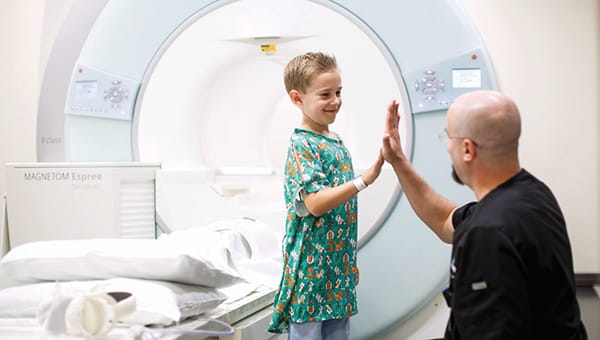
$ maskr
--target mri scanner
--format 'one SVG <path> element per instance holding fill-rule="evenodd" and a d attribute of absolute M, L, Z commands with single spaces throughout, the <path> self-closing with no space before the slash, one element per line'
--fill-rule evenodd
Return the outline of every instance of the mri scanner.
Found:
<path fill-rule="evenodd" d="M 452 183 L 446 147 L 437 141 L 437 135 L 444 130 L 446 109 L 459 94 L 476 89 L 496 89 L 495 75 L 480 34 L 456 0 L 397 1 L 323 0 L 144 0 L 74 1 L 50 53 L 40 93 L 37 133 L 37 162 L 160 162 L 164 174 L 156 177 L 175 183 L 209 183 L 213 194 L 236 204 L 236 209 L 209 207 L 214 200 L 208 197 L 197 217 L 226 212 L 263 220 L 277 233 L 283 233 L 282 171 L 289 135 L 301 117 L 286 96 L 282 79 L 283 67 L 293 57 L 311 50 L 334 53 L 342 72 L 344 105 L 332 129 L 340 133 L 353 156 L 355 170 L 358 174 L 370 166 L 379 151 L 386 107 L 391 99 L 400 100 L 402 142 L 415 167 L 434 188 L 456 203 L 474 199 L 468 190 Z M 359 196 L 359 266 L 362 278 L 358 290 L 360 313 L 352 320 L 352 332 L 355 339 L 371 338 L 407 320 L 436 296 L 447 282 L 449 249 L 416 218 L 387 164 L 379 180 Z M 161 213 L 157 206 L 158 222 L 171 229 L 185 228 L 184 209 Z"/>

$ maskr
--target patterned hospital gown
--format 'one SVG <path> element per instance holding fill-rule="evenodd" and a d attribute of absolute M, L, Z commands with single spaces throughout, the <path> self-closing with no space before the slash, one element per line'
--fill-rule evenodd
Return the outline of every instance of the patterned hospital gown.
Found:
<path fill-rule="evenodd" d="M 285 199 L 287 208 L 286 233 L 283 242 L 283 271 L 279 290 L 274 299 L 274 312 L 268 331 L 276 333 L 287 332 L 288 322 L 310 322 L 344 318 L 357 314 L 356 291 L 357 215 L 357 196 L 319 217 L 312 216 L 303 205 L 302 193 L 310 193 L 342 184 L 353 179 L 354 175 L 350 155 L 340 138 L 332 139 L 316 133 L 297 128 L 291 136 L 285 170 Z"/>

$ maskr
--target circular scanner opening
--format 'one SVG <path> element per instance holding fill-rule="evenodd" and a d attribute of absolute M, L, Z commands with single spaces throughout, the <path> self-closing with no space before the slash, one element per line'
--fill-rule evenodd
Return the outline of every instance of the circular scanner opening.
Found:
<path fill-rule="evenodd" d="M 334 54 L 341 70 L 343 90 L 341 111 L 331 129 L 339 133 L 352 154 L 355 171 L 358 175 L 368 169 L 377 156 L 380 147 L 387 104 L 393 99 L 399 99 L 401 111 L 408 107 L 406 93 L 393 59 L 373 34 L 349 13 L 340 8 L 311 1 L 244 0 L 230 2 L 201 11 L 184 23 L 163 46 L 143 83 L 134 123 L 138 161 L 160 161 L 165 169 L 213 169 L 215 193 L 237 202 L 243 214 L 266 222 L 278 233 L 284 232 L 285 209 L 283 199 L 283 169 L 290 135 L 301 119 L 301 114 L 288 98 L 283 83 L 283 67 L 294 56 L 310 51 L 321 51 Z M 359 196 L 359 241 L 364 243 L 383 222 L 398 199 L 400 189 L 391 168 L 386 164 L 378 181 Z M 401 128 L 405 150 L 411 151 L 412 128 L 411 115 L 402 113 Z M 223 195 L 223 188 L 238 188 L 229 195 Z"/>

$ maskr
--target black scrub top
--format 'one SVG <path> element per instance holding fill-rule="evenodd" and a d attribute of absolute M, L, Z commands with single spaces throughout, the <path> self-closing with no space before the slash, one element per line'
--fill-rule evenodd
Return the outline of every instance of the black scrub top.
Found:
<path fill-rule="evenodd" d="M 548 187 L 524 169 L 518 174 L 492 191 L 480 201 L 467 204 L 456 210 L 453 215 L 454 234 L 450 270 L 450 285 L 446 295 L 451 311 L 445 335 L 445 339 L 503 339 L 559 339 L 564 340 L 587 339 L 586 331 L 581 321 L 575 288 L 571 249 L 564 219 L 556 199 Z"/>

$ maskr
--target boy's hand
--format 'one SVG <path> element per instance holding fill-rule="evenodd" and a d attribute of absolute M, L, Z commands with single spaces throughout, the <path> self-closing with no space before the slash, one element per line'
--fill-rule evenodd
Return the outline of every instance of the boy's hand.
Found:
<path fill-rule="evenodd" d="M 377 178 L 381 172 L 382 167 L 384 163 L 384 159 L 381 150 L 378 154 L 377 160 L 375 162 L 366 172 L 362 174 L 362 178 L 365 183 L 365 184 L 369 185 L 373 183 Z"/>

